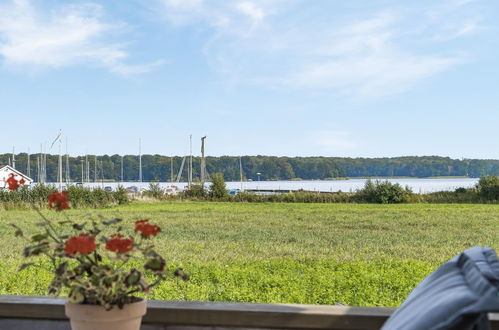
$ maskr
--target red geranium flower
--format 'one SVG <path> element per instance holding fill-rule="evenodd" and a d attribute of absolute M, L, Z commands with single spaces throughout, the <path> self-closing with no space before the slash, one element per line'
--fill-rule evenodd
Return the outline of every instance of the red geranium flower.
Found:
<path fill-rule="evenodd" d="M 12 191 L 13 191 L 17 190 L 20 186 L 18 180 L 15 179 L 16 174 L 11 173 L 10 175 L 9 173 L 9 177 L 6 181 L 6 182 L 8 185 L 8 189 Z"/>
<path fill-rule="evenodd" d="M 110 239 L 106 242 L 106 244 L 105 248 L 110 251 L 118 253 L 125 253 L 131 251 L 133 248 L 133 242 L 134 244 L 133 238 L 125 239 L 121 237 L 124 237 L 120 234 L 113 234 Z"/>
<path fill-rule="evenodd" d="M 55 192 L 51 193 L 48 197 L 49 204 L 49 208 L 51 208 L 55 207 L 57 211 L 61 211 L 65 209 L 69 209 L 69 200 L 67 196 L 67 191 L 64 191 L 60 193 L 59 192 Z"/>
<path fill-rule="evenodd" d="M 88 254 L 96 250 L 96 246 L 94 237 L 87 234 L 80 234 L 76 237 L 72 235 L 65 244 L 65 249 L 66 253 L 72 256 L 76 255 L 76 253 L 84 254 Z"/>
<path fill-rule="evenodd" d="M 157 236 L 158 233 L 161 232 L 161 228 L 159 226 L 150 224 L 147 222 L 150 220 L 139 220 L 135 222 L 136 226 L 135 228 L 135 232 L 140 232 L 143 238 L 148 238 L 152 236 Z"/>
<path fill-rule="evenodd" d="M 25 178 L 21 178 L 19 181 L 20 184 L 23 185 L 27 182 L 23 179 Z"/>

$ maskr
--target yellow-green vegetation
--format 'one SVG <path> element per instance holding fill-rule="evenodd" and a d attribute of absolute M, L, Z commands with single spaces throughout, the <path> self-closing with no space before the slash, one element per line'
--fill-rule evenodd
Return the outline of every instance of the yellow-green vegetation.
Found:
<path fill-rule="evenodd" d="M 64 219 L 64 214 L 72 218 L 83 218 L 88 213 L 110 217 L 121 217 L 129 224 L 138 219 L 150 218 L 164 229 L 158 236 L 157 251 L 166 256 L 171 267 L 183 267 L 192 279 L 186 283 L 173 280 L 162 284 L 151 294 L 150 299 L 177 299 L 251 302 L 331 304 L 339 303 L 364 306 L 397 306 L 420 280 L 449 258 L 472 245 L 484 245 L 499 250 L 499 205 L 453 204 L 409 204 L 387 205 L 363 204 L 319 204 L 183 202 L 166 203 L 136 203 L 99 210 L 71 210 L 63 214 L 47 210 L 42 212 L 56 221 Z M 13 235 L 14 230 L 7 223 L 15 223 L 27 232 L 35 231 L 39 217 L 34 211 L 0 211 L 0 294 L 44 295 L 51 274 L 40 268 L 29 268 L 20 273 L 16 271 L 18 265 L 26 261 L 21 255 L 24 242 Z"/>

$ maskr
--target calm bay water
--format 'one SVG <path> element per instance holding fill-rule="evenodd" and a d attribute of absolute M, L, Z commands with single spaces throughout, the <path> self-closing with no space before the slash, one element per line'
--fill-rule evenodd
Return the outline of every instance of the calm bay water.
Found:
<path fill-rule="evenodd" d="M 241 187 L 245 190 L 305 190 L 310 191 L 333 192 L 343 191 L 344 192 L 352 192 L 361 188 L 364 186 L 366 179 L 350 179 L 346 180 L 329 180 L 325 181 L 321 180 L 301 181 L 266 181 L 239 182 L 227 182 L 226 184 L 228 189 L 241 189 Z M 452 191 L 460 187 L 469 188 L 475 186 L 478 181 L 478 178 L 457 178 L 419 179 L 407 178 L 405 179 L 385 179 L 388 181 L 409 187 L 416 193 L 426 193 L 438 191 Z M 95 183 L 85 183 L 85 187 L 112 187 L 114 190 L 119 184 L 126 188 L 134 186 L 141 190 L 149 187 L 149 182 L 125 182 L 121 183 L 113 182 L 97 182 Z M 186 182 L 173 183 L 165 182 L 160 182 L 160 187 L 165 188 L 174 186 L 183 191 L 187 186 Z M 209 186 L 208 182 L 205 186 Z"/>

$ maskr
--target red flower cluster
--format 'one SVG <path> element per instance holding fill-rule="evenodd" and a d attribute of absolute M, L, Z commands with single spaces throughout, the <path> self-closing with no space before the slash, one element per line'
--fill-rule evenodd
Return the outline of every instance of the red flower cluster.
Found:
<path fill-rule="evenodd" d="M 15 179 L 16 174 L 11 173 L 10 175 L 9 173 L 9 177 L 6 181 L 9 190 L 13 191 L 17 190 L 20 186 L 19 181 Z M 23 184 L 25 180 L 21 179 L 23 182 L 20 183 Z"/>
<path fill-rule="evenodd" d="M 106 242 L 106 244 L 105 248 L 110 251 L 118 253 L 125 253 L 130 251 L 133 249 L 133 245 L 134 241 L 133 238 L 125 239 L 121 237 L 124 237 L 120 234 L 113 234 L 110 239 Z"/>
<path fill-rule="evenodd" d="M 140 232 L 143 238 L 148 238 L 152 236 L 157 236 L 158 233 L 161 232 L 161 228 L 159 226 L 146 223 L 150 220 L 139 220 L 135 222 L 135 232 Z"/>
<path fill-rule="evenodd" d="M 69 209 L 69 200 L 67 196 L 68 192 L 64 191 L 60 193 L 59 192 L 55 192 L 51 193 L 48 197 L 49 204 L 49 208 L 51 208 L 55 207 L 57 211 L 61 211 L 65 209 Z"/>
<path fill-rule="evenodd" d="M 83 254 L 88 254 L 96 250 L 95 238 L 86 234 L 80 234 L 76 237 L 72 235 L 65 244 L 65 250 L 67 254 L 73 256 L 78 253 Z"/>

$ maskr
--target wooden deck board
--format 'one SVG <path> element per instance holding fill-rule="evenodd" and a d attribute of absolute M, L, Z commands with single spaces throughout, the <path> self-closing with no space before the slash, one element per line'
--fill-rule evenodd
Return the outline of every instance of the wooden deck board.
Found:
<path fill-rule="evenodd" d="M 393 312 L 395 308 L 382 308 L 314 305 L 268 304 L 205 302 L 167 301 L 148 301 L 148 311 L 143 320 L 142 330 L 184 330 L 188 329 L 205 330 L 211 329 L 224 330 L 235 328 L 241 329 L 310 329 L 365 330 L 378 329 Z M 61 330 L 69 329 L 67 319 L 64 313 L 64 298 L 17 296 L 0 296 L 0 330 L 7 329 L 32 329 L 34 324 L 38 330 L 50 329 Z M 499 314 L 490 314 L 492 330 L 499 330 Z M 17 324 L 15 328 L 11 328 L 13 324 Z"/>

